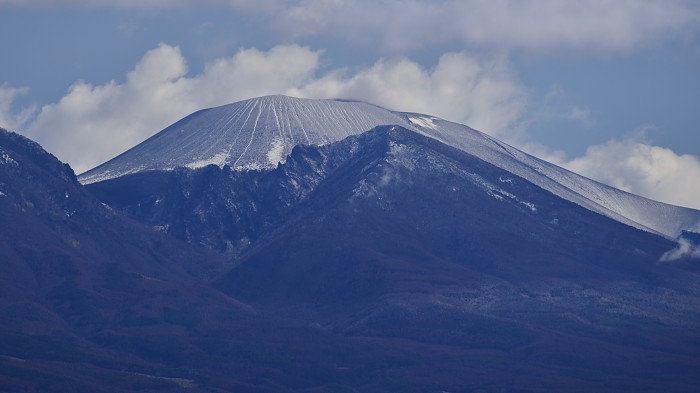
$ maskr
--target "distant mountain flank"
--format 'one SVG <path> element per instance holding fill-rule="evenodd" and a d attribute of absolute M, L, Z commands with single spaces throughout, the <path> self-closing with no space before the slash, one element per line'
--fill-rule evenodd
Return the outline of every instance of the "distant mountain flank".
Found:
<path fill-rule="evenodd" d="M 140 144 L 107 162 L 80 175 L 79 179 L 84 185 L 150 170 L 172 170 L 176 168 L 200 168 L 208 165 L 227 166 L 235 170 L 271 169 L 286 158 L 297 145 L 323 145 L 366 132 L 381 125 L 396 125 L 459 149 L 531 182 L 554 194 L 588 209 L 626 224 L 671 238 L 677 238 L 684 230 L 700 231 L 700 211 L 657 202 L 610 187 L 529 155 L 503 142 L 466 126 L 423 114 L 391 111 L 371 104 L 355 101 L 302 99 L 277 95 L 256 98 L 196 112 L 173 124 Z"/>

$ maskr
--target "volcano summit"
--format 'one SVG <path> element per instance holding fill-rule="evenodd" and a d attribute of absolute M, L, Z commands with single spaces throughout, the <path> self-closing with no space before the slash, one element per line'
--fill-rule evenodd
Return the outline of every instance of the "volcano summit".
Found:
<path fill-rule="evenodd" d="M 235 170 L 274 168 L 289 155 L 295 145 L 324 145 L 365 132 L 377 126 L 396 125 L 454 147 L 518 176 L 562 198 L 595 212 L 632 226 L 670 238 L 676 238 L 685 230 L 700 231 L 700 211 L 660 203 L 610 187 L 529 155 L 505 143 L 466 126 L 423 114 L 390 111 L 367 103 L 353 101 L 301 99 L 278 95 L 256 98 L 196 112 L 173 124 L 140 144 L 109 161 L 80 175 L 79 179 L 83 185 L 150 170 L 172 170 L 179 167 L 198 168 L 209 165 L 228 166 Z"/>

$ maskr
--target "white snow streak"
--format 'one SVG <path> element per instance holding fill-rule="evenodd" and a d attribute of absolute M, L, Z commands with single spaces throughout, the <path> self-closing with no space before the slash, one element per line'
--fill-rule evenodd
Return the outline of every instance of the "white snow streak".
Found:
<path fill-rule="evenodd" d="M 262 114 L 262 107 L 263 103 L 261 102 L 259 103 L 258 104 L 258 113 L 254 123 L 248 144 L 247 144 L 238 158 L 234 163 L 233 166 L 234 169 L 237 168 L 237 165 L 240 160 L 246 153 L 250 147 L 255 137 L 255 133 L 257 129 L 259 120 Z"/>
<path fill-rule="evenodd" d="M 276 165 L 283 160 L 284 156 L 284 148 L 285 146 L 283 140 L 278 138 L 273 140 L 272 146 L 270 150 L 269 150 L 267 154 L 268 162 L 273 165 Z"/>
<path fill-rule="evenodd" d="M 424 117 L 409 117 L 409 121 L 412 123 L 421 127 L 428 128 L 435 130 L 437 129 L 437 125 L 434 123 L 432 118 Z"/>
<path fill-rule="evenodd" d="M 210 158 L 194 161 L 183 165 L 188 168 L 193 169 L 205 167 L 209 165 L 216 165 L 222 168 L 225 164 L 226 160 L 228 157 L 227 152 L 221 152 Z"/>

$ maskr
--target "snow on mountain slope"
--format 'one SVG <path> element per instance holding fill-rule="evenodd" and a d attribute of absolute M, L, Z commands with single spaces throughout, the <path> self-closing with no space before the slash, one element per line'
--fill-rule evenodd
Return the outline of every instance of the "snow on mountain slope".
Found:
<path fill-rule="evenodd" d="M 675 206 L 652 200 L 617 189 L 587 178 L 550 163 L 536 158 L 492 137 L 462 125 L 430 117 L 433 124 L 429 129 L 421 128 L 422 133 L 467 152 L 523 178 L 561 197 L 586 208 L 637 228 L 657 233 L 670 238 L 677 238 L 683 230 L 700 231 L 700 210 Z M 412 114 L 408 116 L 424 116 Z"/>
<path fill-rule="evenodd" d="M 362 102 L 344 102 L 328 100 L 306 100 L 280 96 L 268 96 L 199 111 L 181 120 L 125 153 L 106 163 L 81 175 L 81 181 L 85 184 L 151 169 L 172 169 L 176 167 L 201 167 L 211 164 L 221 166 L 228 165 L 237 169 L 250 169 L 273 168 L 290 153 L 292 148 L 297 144 L 322 145 L 341 140 L 348 136 L 358 134 L 380 125 L 399 123 L 405 125 L 407 121 L 397 114 Z"/>
<path fill-rule="evenodd" d="M 532 156 L 469 127 L 423 114 L 396 112 L 366 103 L 353 101 L 300 99 L 283 96 L 265 96 L 196 112 L 175 123 L 137 146 L 109 161 L 79 176 L 81 183 L 88 184 L 146 170 L 169 170 L 178 167 L 196 168 L 212 164 L 220 166 L 228 165 L 238 170 L 273 168 L 289 154 L 294 146 L 300 144 L 322 145 L 364 132 L 381 125 L 398 125 L 430 137 L 474 155 L 527 180 L 565 199 L 591 210 L 632 226 L 675 239 L 683 230 L 700 231 L 700 211 L 657 202 L 604 185 Z"/>

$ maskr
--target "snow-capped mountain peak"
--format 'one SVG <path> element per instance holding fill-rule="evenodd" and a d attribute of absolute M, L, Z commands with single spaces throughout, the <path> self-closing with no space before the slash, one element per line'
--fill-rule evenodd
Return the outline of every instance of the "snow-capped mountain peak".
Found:
<path fill-rule="evenodd" d="M 380 125 L 396 125 L 432 138 L 466 152 L 522 178 L 558 196 L 598 213 L 632 226 L 674 239 L 684 230 L 700 231 L 700 211 L 660 203 L 604 185 L 529 155 L 507 144 L 464 125 L 443 120 L 430 115 L 392 111 L 360 101 L 303 99 L 276 95 L 256 98 L 193 113 L 119 156 L 79 176 L 80 182 L 87 184 L 149 170 L 169 170 L 179 167 L 197 168 L 213 164 L 221 167 L 227 165 L 237 170 L 274 168 L 290 154 L 293 147 L 300 144 L 323 145 L 341 140 L 351 135 L 358 135 Z"/>

